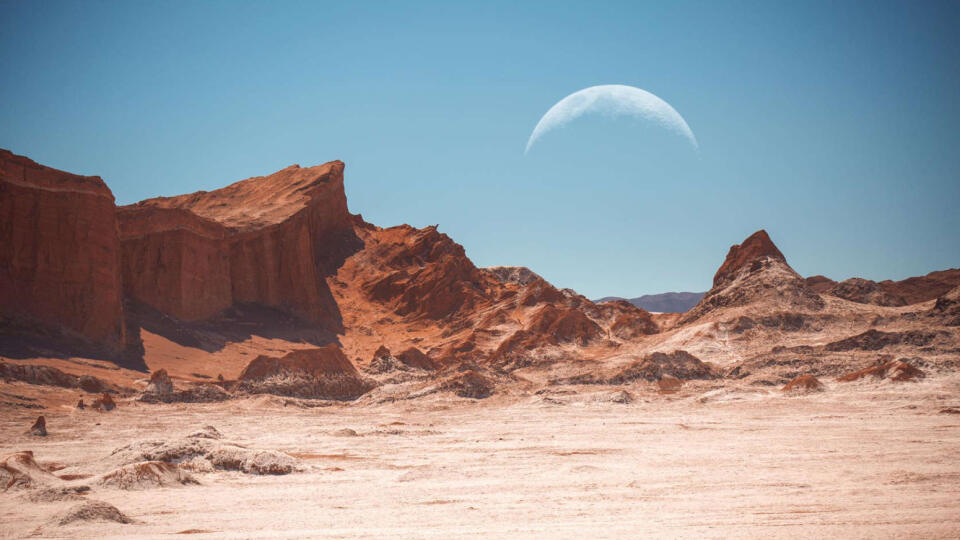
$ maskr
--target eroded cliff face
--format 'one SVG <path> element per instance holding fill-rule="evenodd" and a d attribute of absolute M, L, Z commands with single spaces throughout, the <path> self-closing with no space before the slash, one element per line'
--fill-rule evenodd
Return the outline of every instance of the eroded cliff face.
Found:
<path fill-rule="evenodd" d="M 185 320 L 205 319 L 237 303 L 254 303 L 286 309 L 311 322 L 336 330 L 342 327 L 341 316 L 324 278 L 357 246 L 343 188 L 343 163 L 338 161 L 304 169 L 295 165 L 268 176 L 251 178 L 214 191 L 151 199 L 120 208 L 120 232 L 123 243 L 126 294 L 159 310 Z"/>
<path fill-rule="evenodd" d="M 122 269 L 124 288 L 127 295 L 164 313 L 189 321 L 208 319 L 232 305 L 229 247 L 226 241 L 227 231 L 223 226 L 181 208 L 121 207 L 118 212 L 122 250 Z"/>
<path fill-rule="evenodd" d="M 120 353 L 127 346 L 127 333 L 124 319 L 120 267 L 120 249 L 113 194 L 100 178 L 75 175 L 40 165 L 29 159 L 0 149 L 0 312 L 6 319 L 26 323 L 36 322 L 87 340 L 111 353 Z"/>

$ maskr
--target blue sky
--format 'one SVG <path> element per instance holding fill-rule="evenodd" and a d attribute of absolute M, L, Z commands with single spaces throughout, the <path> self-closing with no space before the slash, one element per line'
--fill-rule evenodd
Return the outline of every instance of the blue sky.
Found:
<path fill-rule="evenodd" d="M 707 289 L 729 246 L 765 227 L 798 273 L 893 280 L 960 265 L 960 2 L 817 2 L 485 3 L 153 2 L 56 2 L 0 1 L 0 146 L 69 172 L 102 175 L 122 205 L 152 196 L 208 190 L 296 163 L 306 166 L 336 159 L 345 161 L 349 208 L 380 226 L 439 224 L 478 265 L 526 265 L 555 283 L 593 297 Z M 699 140 L 699 154 L 669 131 L 635 119 L 586 116 L 546 135 L 524 156 L 525 143 L 541 115 L 568 93 L 601 83 L 638 86 L 666 100 L 683 116 Z"/>

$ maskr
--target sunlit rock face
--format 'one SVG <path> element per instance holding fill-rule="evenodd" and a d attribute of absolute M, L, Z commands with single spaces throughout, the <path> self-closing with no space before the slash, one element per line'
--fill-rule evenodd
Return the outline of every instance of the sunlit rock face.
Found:
<path fill-rule="evenodd" d="M 324 278 L 352 248 L 352 223 L 343 189 L 343 163 L 338 161 L 314 167 L 291 166 L 268 176 L 251 178 L 214 191 L 151 199 L 119 209 L 124 258 L 123 267 L 128 295 L 166 313 L 185 320 L 206 319 L 236 303 L 254 303 L 284 308 L 307 320 L 337 329 L 341 319 Z"/>
<path fill-rule="evenodd" d="M 123 314 L 119 243 L 113 194 L 100 178 L 75 175 L 40 165 L 29 159 L 0 149 L 0 312 L 3 316 L 30 323 L 38 323 L 86 340 L 112 353 L 119 353 L 127 346 L 127 334 Z"/>

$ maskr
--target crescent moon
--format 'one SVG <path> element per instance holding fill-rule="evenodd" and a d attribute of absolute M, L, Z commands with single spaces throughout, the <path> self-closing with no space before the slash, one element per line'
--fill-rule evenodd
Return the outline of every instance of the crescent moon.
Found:
<path fill-rule="evenodd" d="M 697 139 L 683 117 L 667 102 L 655 95 L 642 89 L 625 85 L 599 85 L 580 90 L 565 97 L 550 108 L 539 121 L 529 138 L 524 154 L 528 152 L 537 140 L 550 131 L 563 126 L 575 119 L 588 113 L 597 112 L 613 116 L 630 115 L 653 121 L 663 127 L 686 138 L 695 150 L 699 149 Z"/>

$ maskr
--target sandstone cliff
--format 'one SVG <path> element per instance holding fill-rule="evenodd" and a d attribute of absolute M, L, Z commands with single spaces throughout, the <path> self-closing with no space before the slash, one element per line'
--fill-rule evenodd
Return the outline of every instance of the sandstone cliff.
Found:
<path fill-rule="evenodd" d="M 124 317 L 120 267 L 120 251 L 113 195 L 101 178 L 75 175 L 40 165 L 29 159 L 0 149 L 0 313 L 8 324 L 39 324 L 87 341 L 111 354 L 121 353 L 129 343 Z"/>
<path fill-rule="evenodd" d="M 355 246 L 352 217 L 348 212 L 343 186 L 343 163 L 338 161 L 312 167 L 291 166 L 268 176 L 248 179 L 214 191 L 146 200 L 120 209 L 120 233 L 123 243 L 126 294 L 157 309 L 185 320 L 205 319 L 236 303 L 254 303 L 286 309 L 309 321 L 336 330 L 341 328 L 341 316 L 324 279 Z"/>

